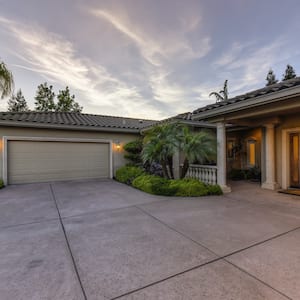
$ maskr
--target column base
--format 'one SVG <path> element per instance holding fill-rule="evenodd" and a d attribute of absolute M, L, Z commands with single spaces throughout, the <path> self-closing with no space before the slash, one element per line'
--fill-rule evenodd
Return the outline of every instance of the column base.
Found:
<path fill-rule="evenodd" d="M 280 187 L 278 183 L 274 182 L 264 182 L 263 184 L 262 182 L 261 188 L 265 189 L 274 190 L 279 189 Z"/>
<path fill-rule="evenodd" d="M 230 193 L 231 191 L 231 187 L 230 187 L 226 185 L 222 185 L 224 186 L 220 186 L 224 194 L 226 193 Z"/>

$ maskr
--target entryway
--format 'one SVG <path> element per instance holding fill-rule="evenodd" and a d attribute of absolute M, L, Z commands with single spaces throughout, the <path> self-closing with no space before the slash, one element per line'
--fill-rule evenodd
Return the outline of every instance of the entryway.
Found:
<path fill-rule="evenodd" d="M 290 152 L 290 187 L 295 188 L 300 188 L 300 162 L 299 157 L 300 157 L 299 153 L 300 145 L 299 147 L 300 139 L 300 134 L 299 132 L 297 133 L 291 133 L 289 138 Z"/>

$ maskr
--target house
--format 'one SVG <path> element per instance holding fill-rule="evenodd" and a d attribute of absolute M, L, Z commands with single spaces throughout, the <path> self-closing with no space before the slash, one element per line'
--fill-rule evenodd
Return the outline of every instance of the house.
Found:
<path fill-rule="evenodd" d="M 191 113 L 184 113 L 161 122 L 180 122 L 199 130 L 203 128 L 209 128 L 216 131 L 218 145 L 217 166 L 191 166 L 191 172 L 204 175 L 206 179 L 217 182 L 225 192 L 231 190 L 227 183 L 227 174 L 233 169 L 246 169 L 257 168 L 261 173 L 262 188 L 271 189 L 295 187 L 300 188 L 300 77 L 292 79 L 235 97 L 231 99 L 202 107 Z M 20 183 L 89 178 L 111 178 L 118 167 L 126 164 L 123 156 L 122 145 L 137 138 L 146 128 L 160 122 L 150 120 L 72 113 L 41 113 L 37 112 L 21 113 L 1 112 L 0 117 L 0 170 L 5 183 Z M 174 157 L 174 166 L 178 174 L 182 158 L 179 154 Z"/>
<path fill-rule="evenodd" d="M 217 164 L 218 172 L 217 177 L 217 181 L 225 191 L 231 191 L 227 184 L 227 175 L 229 170 L 233 168 L 244 169 L 255 167 L 260 169 L 261 173 L 262 188 L 274 190 L 278 188 L 286 189 L 290 187 L 300 188 L 300 161 L 299 159 L 300 151 L 300 78 L 299 77 L 285 81 L 229 99 L 229 100 L 206 106 L 195 110 L 192 115 L 192 120 L 197 121 L 203 121 L 215 124 L 217 128 L 218 151 Z"/>
<path fill-rule="evenodd" d="M 137 138 L 142 127 L 152 125 L 156 121 L 137 119 L 76 113 L 40 112 L 17 113 L 4 112 L 0 114 L 0 170 L 5 184 L 29 183 L 62 180 L 98 178 L 112 178 L 116 169 L 125 164 L 124 154 L 122 149 L 122 145 Z"/>

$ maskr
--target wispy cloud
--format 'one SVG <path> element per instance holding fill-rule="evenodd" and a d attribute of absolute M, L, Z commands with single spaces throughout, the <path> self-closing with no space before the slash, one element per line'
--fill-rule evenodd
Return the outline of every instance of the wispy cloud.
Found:
<path fill-rule="evenodd" d="M 31 24 L 21 24 L 5 18 L 0 17 L 0 23 L 10 31 L 18 42 L 20 51 L 14 49 L 14 53 L 25 63 L 17 66 L 40 74 L 48 80 L 57 82 L 61 85 L 67 85 L 74 89 L 87 99 L 92 106 L 102 108 L 103 113 L 107 113 L 115 109 L 116 114 L 134 115 L 143 116 L 143 111 L 138 112 L 142 107 L 147 109 L 148 112 L 158 116 L 158 112 L 148 101 L 144 100 L 136 87 L 131 87 L 119 79 L 113 76 L 102 66 L 85 57 L 79 56 L 73 44 L 60 35 L 47 31 L 39 26 Z"/>
<path fill-rule="evenodd" d="M 153 100 L 158 101 L 163 104 L 168 104 L 170 107 L 169 112 L 175 114 L 190 107 L 184 100 L 190 97 L 190 92 L 188 88 L 182 85 L 176 80 L 170 80 L 170 76 L 175 73 L 178 66 L 185 64 L 190 61 L 201 59 L 209 53 L 211 49 L 211 40 L 209 36 L 203 36 L 196 41 L 189 39 L 189 34 L 198 29 L 201 24 L 201 19 L 199 15 L 188 18 L 178 18 L 178 27 L 172 30 L 164 31 L 158 28 L 159 32 L 144 27 L 139 24 L 135 24 L 134 18 L 129 18 L 123 14 L 121 15 L 114 12 L 101 9 L 94 9 L 89 12 L 111 26 L 117 34 L 122 34 L 131 44 L 135 46 L 139 53 L 142 61 L 140 63 L 143 67 L 143 72 L 145 75 L 145 81 L 149 86 L 152 93 Z"/>

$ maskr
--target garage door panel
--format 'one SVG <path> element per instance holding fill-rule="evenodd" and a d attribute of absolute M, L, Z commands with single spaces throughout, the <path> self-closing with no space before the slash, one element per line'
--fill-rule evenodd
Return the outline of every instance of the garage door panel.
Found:
<path fill-rule="evenodd" d="M 8 183 L 20 183 L 41 182 L 76 179 L 104 178 L 108 178 L 110 171 L 110 147 L 108 143 L 87 143 L 69 142 L 19 141 L 8 141 Z"/>

